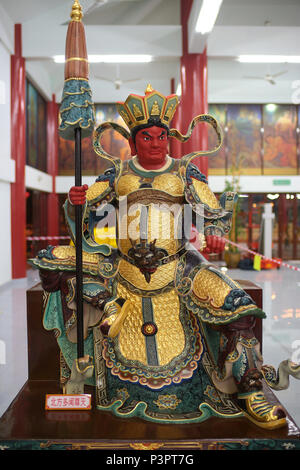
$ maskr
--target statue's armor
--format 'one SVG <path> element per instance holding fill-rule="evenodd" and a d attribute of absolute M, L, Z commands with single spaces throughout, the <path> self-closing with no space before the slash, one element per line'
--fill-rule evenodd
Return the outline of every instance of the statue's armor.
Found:
<path fill-rule="evenodd" d="M 245 337 L 242 326 L 235 340 L 222 332 L 222 328 L 245 319 L 265 316 L 237 283 L 209 264 L 203 256 L 189 244 L 189 231 L 184 227 L 186 218 L 185 205 L 194 213 L 202 217 L 204 234 L 225 234 L 229 229 L 234 198 L 231 192 L 221 195 L 220 203 L 208 187 L 206 179 L 194 165 L 168 157 L 165 167 L 158 171 L 144 171 L 135 158 L 125 162 L 120 162 L 100 176 L 88 190 L 83 219 L 83 280 L 86 318 L 85 333 L 93 326 L 96 373 L 97 400 L 99 409 L 111 409 L 118 415 L 136 416 L 140 413 L 147 419 L 186 422 L 205 419 L 207 406 L 210 413 L 239 415 L 239 410 L 227 395 L 238 391 L 238 383 L 247 367 L 246 363 L 259 364 L 261 359 L 258 342 L 252 332 Z M 64 249 L 54 248 L 46 262 L 69 270 L 75 265 L 75 248 L 71 246 Z M 76 326 L 76 305 L 74 305 L 75 277 L 67 281 L 66 309 L 70 309 L 68 339 L 72 340 Z M 142 249 L 159 255 L 150 274 L 145 274 L 138 257 Z M 74 207 L 66 200 L 65 213 L 72 238 L 76 244 L 74 226 Z M 103 297 L 103 290 L 107 297 L 103 314 L 91 305 L 93 298 Z M 103 227 L 103 214 L 110 214 L 108 228 Z M 188 389 L 193 389 L 191 400 L 185 403 L 184 397 Z M 147 406 L 140 412 L 143 401 L 147 399 Z M 109 234 L 111 238 L 103 239 L 103 233 Z M 167 416 L 171 409 L 176 417 Z M 46 307 L 44 325 L 48 321 Z"/>

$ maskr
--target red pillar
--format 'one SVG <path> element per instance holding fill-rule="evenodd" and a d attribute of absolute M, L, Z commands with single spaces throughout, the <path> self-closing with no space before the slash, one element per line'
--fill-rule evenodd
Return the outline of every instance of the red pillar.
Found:
<path fill-rule="evenodd" d="M 47 197 L 47 215 L 48 219 L 47 221 L 48 229 L 45 235 L 54 236 L 59 236 L 59 201 L 58 194 L 56 194 L 55 179 L 58 173 L 58 120 L 59 106 L 55 100 L 55 95 L 52 96 L 52 101 L 47 103 L 47 171 L 52 177 L 52 192 Z M 50 243 L 54 244 L 54 241 Z"/>
<path fill-rule="evenodd" d="M 26 82 L 25 65 L 25 60 L 22 56 L 22 31 L 21 24 L 15 24 L 15 46 L 14 55 L 11 56 L 11 151 L 12 159 L 15 160 L 15 182 L 11 184 L 11 231 L 12 253 L 12 279 L 26 277 L 26 208 L 25 185 L 26 144 L 26 103 L 25 86 Z"/>
<path fill-rule="evenodd" d="M 186 133 L 191 120 L 196 116 L 200 114 L 204 114 L 208 112 L 207 92 L 207 59 L 206 50 L 200 54 L 190 54 L 188 51 L 188 20 L 193 0 L 181 0 L 182 43 L 183 49 L 183 54 L 181 60 L 181 84 L 182 88 L 181 107 L 181 132 Z M 198 124 L 195 128 L 191 137 L 188 142 L 182 144 L 182 152 L 185 154 L 199 150 L 206 150 L 208 138 L 206 124 Z M 193 161 L 206 176 L 208 172 L 208 164 L 207 157 L 199 157 Z"/>

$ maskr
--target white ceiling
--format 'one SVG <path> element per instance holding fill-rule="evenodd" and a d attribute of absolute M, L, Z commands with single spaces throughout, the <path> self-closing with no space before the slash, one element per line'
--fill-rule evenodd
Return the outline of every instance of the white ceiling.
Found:
<path fill-rule="evenodd" d="M 289 103 L 293 101 L 296 81 L 300 81 L 300 64 L 243 64 L 236 61 L 236 57 L 241 54 L 271 54 L 300 55 L 300 0 L 223 0 L 215 27 L 206 39 L 208 58 L 208 102 L 266 102 Z M 170 93 L 172 77 L 178 83 L 180 75 L 180 59 L 182 52 L 180 9 L 180 0 L 97 0 L 81 0 L 83 11 L 88 13 L 82 18 L 85 25 L 88 54 L 148 53 L 155 57 L 152 63 L 144 64 L 90 64 L 90 81 L 95 102 L 112 102 L 125 99 L 130 92 L 142 94 L 148 82 L 165 94 Z M 59 102 L 64 78 L 64 66 L 53 62 L 52 55 L 64 54 L 66 33 L 73 0 L 0 0 L 0 37 L 12 53 L 13 47 L 13 23 L 22 23 L 23 39 L 23 54 L 26 59 L 28 74 L 48 99 L 54 92 Z M 189 41 L 191 53 L 201 52 L 204 40 L 192 29 L 194 11 L 201 0 L 194 0 L 194 8 L 190 20 Z M 276 78 L 276 85 L 271 85 L 267 80 L 246 77 L 263 77 L 267 74 L 275 74 L 285 72 Z M 123 83 L 118 91 L 115 87 L 114 81 L 118 77 Z"/>

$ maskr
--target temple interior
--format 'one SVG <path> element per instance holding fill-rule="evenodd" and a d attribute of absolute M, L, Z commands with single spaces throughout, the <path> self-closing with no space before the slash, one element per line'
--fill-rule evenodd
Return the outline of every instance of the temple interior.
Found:
<path fill-rule="evenodd" d="M 209 188 L 219 197 L 225 189 L 237 190 L 239 195 L 234 228 L 223 253 L 208 258 L 233 279 L 251 281 L 262 289 L 263 309 L 268 316 L 263 323 L 262 349 L 265 363 L 277 367 L 283 359 L 292 358 L 293 362 L 300 363 L 300 82 L 300 54 L 299 50 L 300 0 L 227 0 L 212 2 L 192 0 L 81 0 L 89 63 L 89 81 L 92 91 L 97 125 L 105 121 L 121 122 L 115 103 L 126 99 L 130 93 L 143 95 L 148 84 L 165 95 L 177 93 L 183 110 L 172 120 L 175 127 L 185 134 L 189 123 L 195 115 L 208 113 L 217 119 L 223 131 L 223 146 L 216 155 L 202 158 L 201 171 L 207 175 Z M 0 202 L 2 221 L 0 254 L 0 417 L 5 412 L 28 378 L 28 344 L 26 291 L 40 282 L 39 274 L 27 261 L 49 245 L 68 245 L 70 241 L 62 207 L 74 180 L 74 144 L 58 135 L 58 115 L 64 82 L 65 38 L 73 0 L 44 0 L 0 0 Z M 82 182 L 89 185 L 108 167 L 94 152 L 90 137 L 82 140 Z M 300 427 L 299 382 L 291 377 L 289 389 L 274 393 Z M 131 155 L 126 139 L 111 130 L 104 137 L 104 148 L 125 162 Z M 215 138 L 211 130 L 203 127 L 195 144 L 205 150 L 215 147 Z M 191 144 L 170 144 L 170 157 L 180 158 L 194 148 Z M 217 4 L 217 10 L 206 17 L 204 26 L 199 20 L 203 4 Z M 237 251 L 238 261 L 232 265 L 229 257 L 231 251 Z"/>

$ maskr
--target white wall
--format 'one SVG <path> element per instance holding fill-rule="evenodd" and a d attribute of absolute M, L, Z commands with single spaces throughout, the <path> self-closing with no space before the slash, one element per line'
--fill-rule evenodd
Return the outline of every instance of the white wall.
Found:
<path fill-rule="evenodd" d="M 52 192 L 52 176 L 46 173 L 36 169 L 27 165 L 25 167 L 25 182 L 26 188 L 45 192 L 49 193 Z"/>
<path fill-rule="evenodd" d="M 15 174 L 14 167 L 14 162 L 11 158 L 11 136 L 10 97 L 10 53 L 7 47 L 4 46 L 3 42 L 0 42 L 0 143 L 0 212 L 1 221 L 0 242 L 0 285 L 11 280 L 11 211 L 10 188 L 10 183 L 14 181 Z"/>

